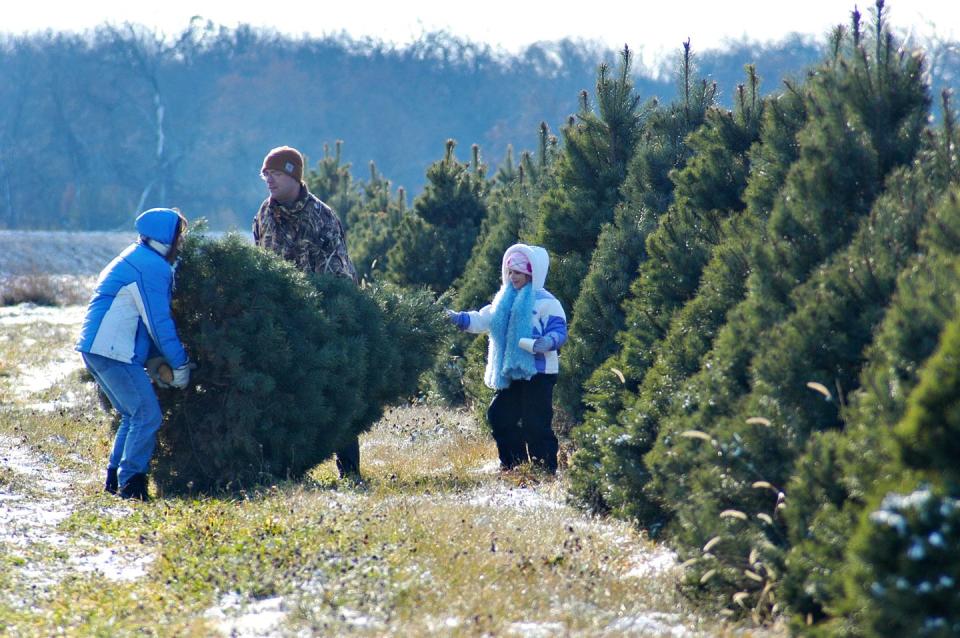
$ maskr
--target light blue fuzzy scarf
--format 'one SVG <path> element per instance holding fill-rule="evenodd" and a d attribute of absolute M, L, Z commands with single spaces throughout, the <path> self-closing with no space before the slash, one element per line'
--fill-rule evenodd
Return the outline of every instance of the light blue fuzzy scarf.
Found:
<path fill-rule="evenodd" d="M 507 388 L 512 380 L 532 378 L 537 372 L 534 355 L 519 348 L 519 339 L 532 337 L 532 318 L 535 302 L 535 295 L 532 284 L 528 283 L 519 292 L 508 282 L 501 288 L 493 302 L 494 309 L 490 327 L 487 363 L 484 378 L 485 384 L 489 387 L 497 390 Z"/>

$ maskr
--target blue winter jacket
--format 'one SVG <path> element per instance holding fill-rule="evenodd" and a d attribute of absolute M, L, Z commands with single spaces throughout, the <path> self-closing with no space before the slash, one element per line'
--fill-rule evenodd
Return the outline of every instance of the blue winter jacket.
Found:
<path fill-rule="evenodd" d="M 173 269 L 164 256 L 174 242 L 179 216 L 171 209 L 150 209 L 136 219 L 135 227 L 141 237 L 108 264 L 101 272 L 85 316 L 76 350 L 99 355 L 127 363 L 145 364 L 147 358 L 158 351 L 174 369 L 186 365 L 188 357 L 179 339 L 171 312 L 171 300 L 173 285 Z"/>

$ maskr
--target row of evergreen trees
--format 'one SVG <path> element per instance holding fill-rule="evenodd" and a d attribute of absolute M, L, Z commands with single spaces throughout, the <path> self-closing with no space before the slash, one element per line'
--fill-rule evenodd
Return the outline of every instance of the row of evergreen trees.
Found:
<path fill-rule="evenodd" d="M 569 473 L 572 497 L 586 507 L 630 520 L 673 544 L 685 562 L 687 591 L 728 610 L 761 620 L 785 612 L 798 632 L 813 635 L 957 635 L 960 631 L 957 473 L 960 319 L 957 314 L 960 188 L 956 127 L 947 94 L 941 100 L 942 120 L 934 125 L 925 56 L 902 48 L 890 32 L 883 0 L 878 0 L 867 21 L 855 9 L 849 26 L 836 28 L 820 63 L 764 98 L 755 68 L 747 67 L 730 111 L 717 106 L 718 87 L 699 77 L 688 44 L 676 64 L 680 91 L 669 105 L 638 96 L 630 78 L 631 52 L 624 48 L 618 68 L 599 67 L 595 92 L 579 94 L 579 110 L 555 136 L 542 124 L 536 151 L 508 157 L 490 176 L 475 146 L 468 162 L 457 160 L 453 141 L 427 173 L 428 185 L 408 211 L 377 171 L 359 188 L 335 156 L 324 158 L 312 174 L 312 186 L 346 213 L 351 251 L 365 275 L 405 286 L 426 286 L 460 308 L 485 304 L 498 286 L 500 256 L 516 240 L 545 245 L 552 257 L 548 286 L 568 309 L 571 341 L 564 347 L 557 398 L 574 452 Z M 484 407 L 483 340 L 458 335 L 429 375 L 438 396 Z"/>

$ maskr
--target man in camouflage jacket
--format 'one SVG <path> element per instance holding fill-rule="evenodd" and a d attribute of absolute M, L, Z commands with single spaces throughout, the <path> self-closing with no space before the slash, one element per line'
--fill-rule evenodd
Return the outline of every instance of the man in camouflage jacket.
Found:
<path fill-rule="evenodd" d="M 302 271 L 312 273 L 331 273 L 357 281 L 356 270 L 347 253 L 344 233 L 340 220 L 332 209 L 309 191 L 303 180 L 303 157 L 296 149 L 284 146 L 271 150 L 264 159 L 261 173 L 270 194 L 262 204 L 253 221 L 253 236 L 256 245 L 265 248 L 293 263 Z M 349 476 L 359 477 L 359 442 L 354 438 L 337 451 L 337 465 L 341 478 Z"/>

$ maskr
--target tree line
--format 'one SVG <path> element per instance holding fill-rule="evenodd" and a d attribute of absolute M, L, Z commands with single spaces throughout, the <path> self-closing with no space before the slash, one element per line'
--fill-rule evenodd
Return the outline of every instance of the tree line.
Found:
<path fill-rule="evenodd" d="M 576 91 L 590 86 L 598 63 L 616 56 L 591 43 L 568 41 L 536 44 L 513 56 L 442 33 L 431 33 L 404 48 L 341 36 L 296 39 L 247 25 L 230 29 L 196 18 L 182 32 L 168 36 L 137 25 L 103 25 L 89 32 L 0 35 L 0 228 L 63 229 L 83 230 L 125 228 L 136 212 L 146 207 L 178 205 L 190 216 L 205 216 L 214 228 L 247 227 L 264 190 L 256 177 L 260 161 L 270 148 L 287 143 L 303 150 L 312 163 L 322 160 L 323 146 L 345 139 L 344 161 L 364 168 L 369 162 L 412 196 L 424 186 L 426 168 L 444 153 L 443 142 L 447 137 L 479 144 L 487 157 L 500 164 L 510 144 L 533 146 L 540 122 L 557 125 L 576 109 Z M 703 64 L 719 77 L 729 77 L 761 49 L 778 74 L 795 70 L 815 56 L 814 44 L 795 38 L 767 46 L 744 44 L 704 56 Z M 670 95 L 676 90 L 673 77 L 636 77 L 646 95 Z"/>

